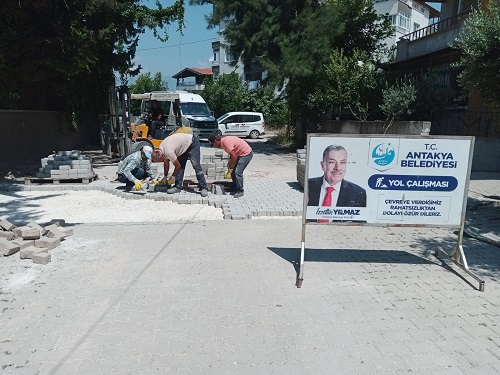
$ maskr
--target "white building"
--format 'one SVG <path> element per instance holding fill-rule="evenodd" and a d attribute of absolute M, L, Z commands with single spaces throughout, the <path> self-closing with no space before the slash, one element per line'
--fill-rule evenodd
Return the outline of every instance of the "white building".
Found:
<path fill-rule="evenodd" d="M 420 29 L 426 27 L 431 23 L 439 16 L 439 11 L 428 5 L 424 1 L 406 0 L 374 0 L 374 8 L 377 14 L 388 15 L 395 29 L 395 33 L 384 41 L 387 46 L 387 53 L 390 53 L 392 47 L 394 48 L 401 37 Z"/>
<path fill-rule="evenodd" d="M 255 88 L 259 86 L 262 79 L 263 73 L 261 67 L 257 64 L 253 64 L 245 70 L 242 61 L 236 61 L 236 59 L 230 52 L 229 46 L 224 37 L 224 31 L 226 26 L 226 22 L 222 21 L 219 26 L 220 40 L 212 42 L 213 57 L 212 58 L 212 71 L 215 76 L 225 74 L 229 74 L 233 72 L 237 73 L 242 79 L 243 81 L 248 82 L 251 88 Z M 236 62 L 236 65 L 232 66 L 232 65 Z"/>

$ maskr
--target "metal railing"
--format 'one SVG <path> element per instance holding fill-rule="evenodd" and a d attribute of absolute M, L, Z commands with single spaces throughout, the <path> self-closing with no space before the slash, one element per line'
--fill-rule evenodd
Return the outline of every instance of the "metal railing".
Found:
<path fill-rule="evenodd" d="M 494 138 L 500 138 L 500 112 L 460 111 L 447 111 L 433 116 L 432 122 L 431 133 L 433 135 L 447 135 L 468 136 L 472 136 Z"/>
<path fill-rule="evenodd" d="M 432 24 L 408 34 L 404 35 L 399 39 L 405 39 L 411 41 L 413 41 L 432 34 L 450 29 L 460 24 L 462 20 L 466 18 L 470 11 L 466 11 L 458 14 L 454 16 L 440 21 Z"/>

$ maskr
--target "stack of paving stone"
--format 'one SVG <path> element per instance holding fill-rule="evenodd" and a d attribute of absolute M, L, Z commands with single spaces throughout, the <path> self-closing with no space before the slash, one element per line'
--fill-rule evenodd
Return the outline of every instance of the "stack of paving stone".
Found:
<path fill-rule="evenodd" d="M 306 167 L 306 150 L 304 149 L 298 149 L 297 152 L 297 170 L 296 168 L 297 174 L 297 179 L 301 187 L 304 188 L 305 177 Z"/>
<path fill-rule="evenodd" d="M 158 175 L 158 163 L 151 163 L 151 169 L 153 174 L 157 179 Z"/>
<path fill-rule="evenodd" d="M 90 157 L 82 156 L 80 150 L 73 150 L 71 151 L 59 151 L 55 154 L 52 154 L 45 158 L 41 158 L 41 167 L 35 176 L 38 178 L 50 178 L 54 180 L 75 179 L 90 179 L 95 176 L 92 165 L 92 161 Z"/>
<path fill-rule="evenodd" d="M 229 155 L 222 150 L 216 150 L 214 155 L 203 155 L 203 159 L 201 165 L 205 173 L 208 180 L 212 181 L 224 179 L 227 172 L 227 164 L 229 160 Z"/>
<path fill-rule="evenodd" d="M 17 226 L 4 219 L 0 219 L 0 250 L 3 256 L 8 256 L 20 252 L 20 259 L 32 259 L 33 263 L 42 264 L 48 264 L 51 260 L 51 255 L 49 251 L 58 246 L 62 240 L 73 234 L 72 228 L 64 228 L 65 221 L 60 219 L 53 220 L 43 226 L 32 221 L 24 226 Z"/>

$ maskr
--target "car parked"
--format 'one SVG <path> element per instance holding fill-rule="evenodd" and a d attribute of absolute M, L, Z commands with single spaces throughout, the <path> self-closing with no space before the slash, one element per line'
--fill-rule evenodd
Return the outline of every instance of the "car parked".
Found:
<path fill-rule="evenodd" d="M 265 121 L 262 113 L 256 112 L 230 112 L 223 115 L 217 119 L 219 128 L 219 134 L 224 135 L 230 135 L 242 137 L 248 137 L 254 139 L 258 138 L 261 135 L 265 134 Z"/>

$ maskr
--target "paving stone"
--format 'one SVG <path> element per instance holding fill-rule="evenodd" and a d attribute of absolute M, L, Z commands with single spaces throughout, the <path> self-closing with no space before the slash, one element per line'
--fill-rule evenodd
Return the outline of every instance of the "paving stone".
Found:
<path fill-rule="evenodd" d="M 1 227 L 6 231 L 12 231 L 16 226 L 8 221 L 9 220 L 4 219 L 0 219 L 0 227 Z"/>
<path fill-rule="evenodd" d="M 40 231 L 41 235 L 45 235 L 46 234 L 46 230 L 42 226 L 35 222 L 31 222 L 25 225 L 28 227 L 38 229 Z"/>
<path fill-rule="evenodd" d="M 3 256 L 8 256 L 13 254 L 19 251 L 20 250 L 20 246 L 19 245 L 8 240 L 6 238 L 0 237 L 0 251 L 2 252 Z"/>
<path fill-rule="evenodd" d="M 51 238 L 43 236 L 39 239 L 35 241 L 35 247 L 42 248 L 52 249 L 60 245 L 60 239 L 58 238 Z"/>
<path fill-rule="evenodd" d="M 32 259 L 32 257 L 34 253 L 42 252 L 46 252 L 49 250 L 45 248 L 41 248 L 33 246 L 29 246 L 20 250 L 20 258 L 23 259 Z"/>
<path fill-rule="evenodd" d="M 14 237 L 14 233 L 11 231 L 6 231 L 0 230 L 0 237 L 5 238 L 8 240 L 12 240 Z"/>
<path fill-rule="evenodd" d="M 21 250 L 23 250 L 25 248 L 32 246 L 34 246 L 34 240 L 25 240 L 22 238 L 17 238 L 12 240 L 12 243 L 19 245 L 20 249 Z"/>
<path fill-rule="evenodd" d="M 39 239 L 41 235 L 40 230 L 26 226 L 21 226 L 23 227 L 18 227 L 14 229 L 13 228 L 13 232 L 16 237 L 20 237 L 24 239 L 25 240 L 32 240 Z"/>
<path fill-rule="evenodd" d="M 45 236 L 49 238 L 56 238 L 60 240 L 64 239 L 66 237 L 66 233 L 61 230 L 60 231 L 60 227 L 54 224 L 53 224 L 46 226 L 44 229 L 47 231 Z"/>
<path fill-rule="evenodd" d="M 33 253 L 32 255 L 32 259 L 33 263 L 45 265 L 51 262 L 51 254 L 47 253 L 49 252 L 42 251 L 41 252 Z"/>

